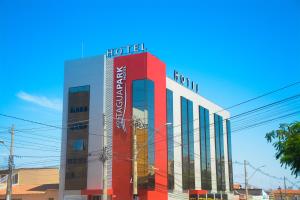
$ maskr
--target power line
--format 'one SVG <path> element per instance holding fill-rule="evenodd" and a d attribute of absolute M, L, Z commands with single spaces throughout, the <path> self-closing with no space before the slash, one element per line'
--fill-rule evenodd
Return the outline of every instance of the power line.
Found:
<path fill-rule="evenodd" d="M 267 120 L 257 123 L 247 126 L 241 128 L 241 129 L 234 130 L 231 132 L 235 132 L 243 130 L 250 128 L 252 128 L 266 123 L 274 121 L 280 119 L 293 116 L 298 115 L 296 114 L 300 113 L 300 111 L 296 111 L 296 112 L 291 113 L 278 117 Z"/>
<path fill-rule="evenodd" d="M 23 121 L 27 122 L 41 125 L 50 127 L 60 129 L 62 128 L 57 126 L 47 124 L 45 123 L 38 122 L 36 121 L 30 120 L 23 118 L 17 117 L 10 115 L 8 115 L 0 113 L 0 117 L 1 116 L 14 119 Z"/>
<path fill-rule="evenodd" d="M 13 155 L 17 158 L 43 158 L 47 157 L 45 158 L 58 157 L 62 157 L 58 155 L 59 156 L 48 155 L 40 156 L 26 155 Z"/>
<path fill-rule="evenodd" d="M 277 180 L 283 181 L 284 179 L 285 178 L 275 176 L 268 173 L 264 171 L 259 168 L 254 167 L 251 163 L 248 162 L 248 165 L 253 169 L 258 171 L 256 172 L 258 172 L 264 175 Z M 296 188 L 300 188 L 300 186 L 286 178 L 286 180 L 292 184 L 292 185 L 298 187 Z"/>
<path fill-rule="evenodd" d="M 28 140 L 23 140 L 21 141 L 17 141 L 14 143 L 18 144 L 22 144 L 20 145 L 25 144 L 25 145 L 30 144 L 32 146 L 42 147 L 46 148 L 44 147 L 48 148 L 51 147 L 56 149 L 60 148 L 60 144 L 59 146 L 55 146 L 44 143 L 44 144 L 36 142 L 26 141 Z M 6 142 L 8 141 L 7 139 Z M 30 136 L 29 138 L 31 138 Z"/>
<path fill-rule="evenodd" d="M 238 118 L 242 116 L 246 116 L 245 114 L 254 113 L 251 111 L 255 110 L 256 112 L 263 109 L 272 107 L 276 105 L 278 105 L 279 101 L 281 103 L 288 103 L 287 99 L 288 100 L 291 100 L 295 98 L 295 96 L 299 99 L 300 95 L 296 95 L 290 97 L 265 105 L 257 108 L 256 108 L 249 110 L 231 117 L 226 119 L 225 117 L 222 122 L 222 123 L 227 120 L 231 120 L 233 118 L 237 119 Z M 239 131 L 247 129 L 245 128 L 250 128 L 256 126 L 257 126 L 273 121 L 283 118 L 292 116 L 298 114 L 296 113 L 289 113 L 289 114 L 275 118 L 258 123 L 253 124 L 246 127 L 242 128 L 241 129 L 232 131 L 233 132 L 237 132 Z M 195 131 L 199 131 L 202 128 L 199 124 L 199 127 L 193 129 L 194 133 L 194 136 L 198 134 L 200 133 Z M 176 135 L 173 138 L 181 137 L 181 131 L 173 133 L 173 135 Z M 209 127 L 213 126 L 215 123 L 213 122 L 209 124 Z M 211 135 L 210 138 L 214 138 L 214 135 Z M 164 141 L 164 137 L 161 141 L 162 142 Z M 158 141 L 156 141 L 151 144 L 153 144 Z M 201 140 L 197 141 L 200 142 L 200 141 Z M 196 120 L 198 120 L 197 118 Z M 255 121 L 256 123 L 256 120 Z M 174 126 L 173 127 L 174 129 Z M 196 141 L 195 142 L 196 144 Z"/>
<path fill-rule="evenodd" d="M 217 113 L 222 111 L 231 109 L 238 106 L 245 104 L 258 99 L 269 95 L 272 94 L 276 93 L 283 90 L 296 85 L 300 83 L 300 81 L 298 81 L 293 83 L 292 83 L 282 87 L 278 89 L 272 90 L 274 91 L 267 92 L 258 96 L 244 101 L 228 107 L 221 110 L 217 112 Z"/>
<path fill-rule="evenodd" d="M 274 91 L 269 92 L 254 98 L 248 100 L 235 105 L 227 108 L 225 109 L 230 109 L 232 108 L 257 99 L 279 91 L 288 87 L 290 87 L 296 84 L 300 83 L 300 82 L 295 82 L 297 83 L 291 84 L 289 85 Z M 50 125 L 45 123 L 37 122 L 31 120 L 27 120 L 25 119 L 12 116 L 1 114 L 0 115 L 3 116 L 8 117 L 16 119 L 21 120 L 32 123 L 35 123 L 40 125 L 47 126 L 53 128 L 59 129 L 63 129 L 62 127 L 54 126 L 55 125 Z M 258 125 L 258 123 L 257 123 L 253 125 Z M 219 112 L 214 112 L 217 113 L 222 111 L 217 111 Z M 85 121 L 90 121 L 88 120 L 82 120 Z M 181 124 L 179 125 L 177 126 L 179 126 L 183 125 Z M 194 119 L 197 120 L 199 119 Z M 275 119 L 270 119 L 273 120 Z M 269 121 L 271 120 L 266 120 Z M 223 110 L 225 110 L 224 108 Z M 213 112 L 212 114 L 214 114 Z M 282 115 L 281 117 L 283 117 Z M 76 121 L 75 123 L 77 123 Z M 263 123 L 265 123 L 264 121 Z"/>
<path fill-rule="evenodd" d="M 226 108 L 220 110 L 211 114 L 215 114 L 225 110 L 231 109 L 233 108 L 247 103 L 258 99 L 283 90 L 296 85 L 300 83 L 300 81 L 298 81 L 293 83 L 292 83 L 275 90 L 262 94 L 253 98 L 251 98 L 242 102 L 235 104 Z M 14 116 L 1 113 L 0 112 L 0 116 L 1 116 L 14 119 L 23 121 L 36 124 L 45 126 L 58 129 L 62 129 L 62 127 L 57 126 L 44 123 L 36 121 L 30 120 L 23 118 Z M 85 121 L 89 121 L 87 120 L 82 120 Z"/>

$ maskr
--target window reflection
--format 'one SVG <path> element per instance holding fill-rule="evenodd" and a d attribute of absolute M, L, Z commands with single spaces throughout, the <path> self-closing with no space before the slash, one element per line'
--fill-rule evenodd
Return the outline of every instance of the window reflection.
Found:
<path fill-rule="evenodd" d="M 83 139 L 77 139 L 73 141 L 72 145 L 72 149 L 75 151 L 81 151 L 85 150 L 85 143 Z"/>
<path fill-rule="evenodd" d="M 216 165 L 217 185 L 217 190 L 220 191 L 225 191 L 226 187 L 225 186 L 225 173 L 224 146 L 224 141 L 223 136 L 224 138 L 223 129 L 223 118 L 220 116 L 216 114 L 214 114 L 215 134 L 215 140 L 216 160 Z"/>
<path fill-rule="evenodd" d="M 90 88 L 89 84 L 84 86 L 73 87 L 69 88 L 68 101 L 68 107 L 67 136 L 66 162 L 65 183 L 65 190 L 80 190 L 86 188 L 87 181 L 87 162 L 86 162 L 88 155 L 88 130 L 89 112 L 90 92 Z"/>
<path fill-rule="evenodd" d="M 211 165 L 210 156 L 211 158 L 210 151 L 210 130 L 209 117 L 209 113 L 208 109 L 205 108 L 200 106 L 199 109 L 200 129 L 200 143 L 201 167 L 201 183 L 202 189 L 208 190 L 212 190 L 211 183 Z"/>
<path fill-rule="evenodd" d="M 181 123 L 182 145 L 182 186 L 184 190 L 193 189 L 195 188 L 195 180 L 194 159 L 194 138 L 193 117 L 193 103 L 189 100 L 183 97 L 181 97 Z"/>
<path fill-rule="evenodd" d="M 171 90 L 167 89 L 166 98 L 167 96 L 167 124 L 172 124 L 169 126 L 167 126 L 168 152 L 168 188 L 169 190 L 173 190 L 174 188 L 174 147 L 173 128 L 173 93 Z"/>
<path fill-rule="evenodd" d="M 154 188 L 155 184 L 154 167 L 155 156 L 154 155 L 155 151 L 154 150 L 154 85 L 153 81 L 144 79 L 146 80 L 134 80 L 132 84 L 133 106 L 133 118 L 136 119 L 141 120 L 142 123 L 146 125 L 144 128 L 136 128 L 137 140 L 137 145 L 138 153 L 137 157 L 138 169 L 138 184 L 140 188 Z"/>
<path fill-rule="evenodd" d="M 229 184 L 230 190 L 233 190 L 233 172 L 232 159 L 232 155 L 231 138 L 231 125 L 230 120 L 227 119 L 226 122 L 227 138 L 228 157 L 229 176 Z"/>

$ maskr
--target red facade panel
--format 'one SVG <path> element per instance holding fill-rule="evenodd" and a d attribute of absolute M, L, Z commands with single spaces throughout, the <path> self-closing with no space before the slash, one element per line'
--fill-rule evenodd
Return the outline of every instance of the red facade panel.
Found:
<path fill-rule="evenodd" d="M 112 185 L 114 199 L 123 200 L 128 200 L 132 199 L 132 185 L 131 181 L 132 175 L 132 129 L 131 125 L 132 113 L 132 80 L 149 79 L 154 82 L 154 111 L 155 121 L 154 120 L 155 133 L 155 190 L 140 190 L 138 191 L 140 199 L 144 200 L 149 199 L 158 199 L 162 200 L 167 199 L 168 194 L 167 185 L 167 157 L 166 122 L 166 67 L 164 63 L 149 53 L 138 54 L 119 57 L 114 58 L 114 98 L 113 102 L 114 106 L 113 115 L 113 154 Z"/>

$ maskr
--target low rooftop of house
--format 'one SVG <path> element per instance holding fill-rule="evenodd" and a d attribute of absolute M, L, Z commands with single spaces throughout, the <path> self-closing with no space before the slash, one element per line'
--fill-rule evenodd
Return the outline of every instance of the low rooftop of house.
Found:
<path fill-rule="evenodd" d="M 57 190 L 59 189 L 59 185 L 58 183 L 56 184 L 51 184 L 33 185 L 13 185 L 12 192 L 13 190 L 13 194 L 17 195 L 34 194 L 45 194 L 47 191 L 52 190 Z M 5 195 L 6 193 L 6 187 L 2 187 L 4 188 L 0 188 L 0 195 Z"/>
<path fill-rule="evenodd" d="M 295 189 L 288 189 L 286 190 L 282 189 L 280 190 L 274 190 L 273 189 L 272 194 L 277 194 L 275 195 L 280 194 L 284 194 L 287 193 L 285 194 L 296 195 L 300 195 L 300 190 L 298 189 L 293 190 Z"/>

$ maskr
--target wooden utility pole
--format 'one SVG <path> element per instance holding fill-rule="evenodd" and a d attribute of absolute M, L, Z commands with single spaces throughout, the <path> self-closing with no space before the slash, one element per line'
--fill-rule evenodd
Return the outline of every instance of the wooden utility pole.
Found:
<path fill-rule="evenodd" d="M 6 200 L 11 200 L 12 192 L 13 173 L 14 163 L 14 151 L 13 153 L 14 146 L 14 125 L 12 125 L 10 133 L 11 135 L 10 153 L 9 157 L 8 166 L 8 170 L 9 172 L 7 181 L 6 196 Z"/>

